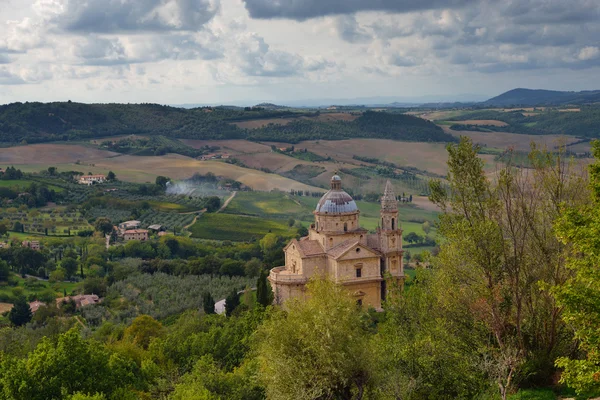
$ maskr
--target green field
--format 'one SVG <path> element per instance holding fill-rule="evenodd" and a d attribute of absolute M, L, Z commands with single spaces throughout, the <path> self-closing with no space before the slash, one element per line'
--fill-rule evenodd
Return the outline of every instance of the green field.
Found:
<path fill-rule="evenodd" d="M 261 238 L 265 235 L 269 233 L 285 236 L 290 236 L 295 233 L 295 229 L 289 228 L 287 223 L 263 218 L 228 214 L 203 214 L 189 229 L 193 238 L 239 241 L 248 241 Z"/>
<path fill-rule="evenodd" d="M 17 282 L 17 286 L 10 286 L 6 284 L 0 285 L 0 295 L 13 297 L 13 289 L 16 287 L 23 289 L 23 294 L 30 300 L 33 296 L 42 292 L 49 288 L 55 292 L 56 297 L 63 297 L 65 290 L 68 296 L 73 293 L 79 284 L 78 282 L 66 282 L 50 283 L 47 281 L 38 280 L 39 287 L 29 288 L 25 285 L 25 280 L 19 275 L 13 273 L 13 276 Z"/>
<path fill-rule="evenodd" d="M 24 188 L 28 187 L 32 182 L 33 181 L 25 180 L 0 180 L 0 187 L 7 187 L 11 188 L 15 187 Z"/>
<path fill-rule="evenodd" d="M 224 211 L 226 213 L 261 217 L 266 218 L 287 219 L 291 218 L 308 221 L 312 221 L 312 209 L 303 204 L 298 202 L 298 198 L 282 192 L 238 192 L 228 206 Z"/>

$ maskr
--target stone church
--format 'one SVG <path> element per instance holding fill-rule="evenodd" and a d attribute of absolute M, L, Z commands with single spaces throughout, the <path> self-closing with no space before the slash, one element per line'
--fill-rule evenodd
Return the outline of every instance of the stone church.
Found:
<path fill-rule="evenodd" d="M 404 279 L 402 252 L 402 232 L 399 226 L 398 209 L 398 201 L 388 180 L 381 202 L 380 224 L 375 233 L 371 234 L 359 224 L 360 211 L 351 196 L 342 189 L 341 178 L 336 175 L 331 178 L 331 189 L 320 199 L 314 212 L 315 222 L 310 227 L 308 236 L 293 240 L 284 248 L 285 256 L 285 266 L 275 268 L 271 270 L 268 278 L 273 289 L 276 303 L 283 304 L 287 299 L 304 295 L 305 285 L 311 277 L 318 275 L 326 277 L 339 284 L 343 285 L 356 300 L 357 304 L 381 310 L 381 304 L 386 295 L 386 274 L 401 285 Z"/>

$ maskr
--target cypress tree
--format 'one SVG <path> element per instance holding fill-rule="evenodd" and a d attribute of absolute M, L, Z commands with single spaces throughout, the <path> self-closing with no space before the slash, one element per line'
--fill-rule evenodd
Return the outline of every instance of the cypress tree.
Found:
<path fill-rule="evenodd" d="M 207 314 L 215 314 L 215 302 L 210 292 L 205 292 L 203 295 L 203 309 L 206 315 Z"/>
<path fill-rule="evenodd" d="M 273 299 L 272 292 L 270 286 L 267 280 L 267 272 L 262 270 L 257 281 L 257 303 L 265 307 L 272 304 Z"/>
<path fill-rule="evenodd" d="M 236 308 L 240 305 L 240 301 L 239 296 L 236 289 L 233 289 L 229 296 L 226 297 L 225 303 L 225 307 L 226 315 L 230 316 Z"/>

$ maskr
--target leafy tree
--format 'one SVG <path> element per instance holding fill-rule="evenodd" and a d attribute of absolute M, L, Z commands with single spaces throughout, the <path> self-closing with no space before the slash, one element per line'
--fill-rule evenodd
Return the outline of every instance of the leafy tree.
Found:
<path fill-rule="evenodd" d="M 70 279 L 71 278 L 77 273 L 77 271 L 79 264 L 77 260 L 73 258 L 69 257 L 65 257 L 61 262 L 61 266 L 65 273 L 66 278 Z"/>
<path fill-rule="evenodd" d="M 165 188 L 167 184 L 170 180 L 168 177 L 162 176 L 157 176 L 155 182 L 155 184 L 164 188 Z"/>
<path fill-rule="evenodd" d="M 419 243 L 423 242 L 424 238 L 420 235 L 414 232 L 411 232 L 404 236 L 404 239 L 409 243 Z"/>
<path fill-rule="evenodd" d="M 244 267 L 246 277 L 257 277 L 259 274 L 262 268 L 262 263 L 259 259 L 255 258 L 253 258 L 246 262 L 246 263 Z"/>
<path fill-rule="evenodd" d="M 266 387 L 267 399 L 307 399 L 362 398 L 371 388 L 370 361 L 372 357 L 368 340 L 368 334 L 361 320 L 361 314 L 354 301 L 341 286 L 328 281 L 317 280 L 308 283 L 308 300 L 290 299 L 286 304 L 287 312 L 277 311 L 259 329 L 258 361 L 260 366 L 259 377 Z"/>
<path fill-rule="evenodd" d="M 422 225 L 422 228 L 425 233 L 425 234 L 429 234 L 431 230 L 431 223 L 428 221 L 424 221 Z"/>
<path fill-rule="evenodd" d="M 54 176 L 56 173 L 57 169 L 58 168 L 50 166 L 52 167 L 48 167 L 48 173 L 52 176 Z"/>
<path fill-rule="evenodd" d="M 227 316 L 231 316 L 234 311 L 240 304 L 240 299 L 236 289 L 234 288 L 226 298 L 225 303 L 225 308 L 226 314 Z"/>
<path fill-rule="evenodd" d="M 210 292 L 205 292 L 203 295 L 203 309 L 205 314 L 214 314 L 215 312 L 215 301 Z"/>
<path fill-rule="evenodd" d="M 107 289 L 106 283 L 104 279 L 99 277 L 87 277 L 83 282 L 83 289 L 85 294 L 95 294 L 100 297 L 104 297 L 106 293 L 106 287 Z"/>
<path fill-rule="evenodd" d="M 114 172 L 113 171 L 109 171 L 107 175 L 107 178 L 105 178 L 109 181 L 112 181 L 116 180 L 116 176 Z"/>
<path fill-rule="evenodd" d="M 95 230 L 102 233 L 102 235 L 106 235 L 112 233 L 112 232 L 114 228 L 112 223 L 110 219 L 106 218 L 98 218 L 95 222 Z"/>
<path fill-rule="evenodd" d="M 214 212 L 219 210 L 221 206 L 221 200 L 219 197 L 215 196 L 210 196 L 206 201 L 206 206 L 207 212 Z"/>
<path fill-rule="evenodd" d="M 6 398 L 18 400 L 34 400 L 61 399 L 79 393 L 102 393 L 108 398 L 131 398 L 121 393 L 125 389 L 134 388 L 139 384 L 141 373 L 135 361 L 121 354 L 109 351 L 103 346 L 94 341 L 83 340 L 76 328 L 72 329 L 56 338 L 45 337 L 26 358 L 17 359 L 12 357 L 6 357 L 1 360 L 0 383 Z"/>
<path fill-rule="evenodd" d="M 129 341 L 142 348 L 147 349 L 152 339 L 156 337 L 160 337 L 164 334 L 164 330 L 162 324 L 151 317 L 147 315 L 139 315 L 124 332 L 123 340 Z"/>
<path fill-rule="evenodd" d="M 594 141 L 592 150 L 596 161 L 590 167 L 591 204 L 581 207 L 570 207 L 565 209 L 556 226 L 558 236 L 562 242 L 571 246 L 569 254 L 568 265 L 574 275 L 554 289 L 554 295 L 563 309 L 563 319 L 573 328 L 582 356 L 569 357 L 565 356 L 558 359 L 557 366 L 563 369 L 562 381 L 576 390 L 578 394 L 587 398 L 600 396 L 600 332 L 598 328 L 600 324 L 600 278 L 597 273 L 600 260 L 600 245 L 596 231 L 600 226 L 600 142 Z"/>
<path fill-rule="evenodd" d="M 233 260 L 229 259 L 222 263 L 219 271 L 221 275 L 234 276 L 245 276 L 244 263 L 237 260 Z"/>
<path fill-rule="evenodd" d="M 564 246 L 558 242 L 552 232 L 552 225 L 561 212 L 560 204 L 577 205 L 585 198 L 585 183 L 582 176 L 561 152 L 553 154 L 533 149 L 531 156 L 533 170 L 518 170 L 509 163 L 499 173 L 495 182 L 491 182 L 484 173 L 483 162 L 477 155 L 478 147 L 473 145 L 470 139 L 463 137 L 459 144 L 448 146 L 449 157 L 448 190 L 438 180 L 432 183 L 430 199 L 443 210 L 438 231 L 445 238 L 435 262 L 441 288 L 438 295 L 443 298 L 449 315 L 458 315 L 486 328 L 490 341 L 480 356 L 487 362 L 482 364 L 499 389 L 501 397 L 505 399 L 516 382 L 527 380 L 531 383 L 547 384 L 555 373 L 553 359 L 569 351 L 568 329 L 559 319 L 561 310 L 546 289 L 564 282 L 570 274 L 565 265 L 563 254 Z"/>
<path fill-rule="evenodd" d="M 24 296 L 19 296 L 15 301 L 13 307 L 10 311 L 8 317 L 11 322 L 14 326 L 21 326 L 31 321 L 32 317 L 32 313 L 29 305 L 26 300 Z"/>

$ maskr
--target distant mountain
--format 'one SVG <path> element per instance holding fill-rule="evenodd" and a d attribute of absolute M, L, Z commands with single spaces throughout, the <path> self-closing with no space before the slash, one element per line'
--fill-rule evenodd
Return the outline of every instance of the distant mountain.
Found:
<path fill-rule="evenodd" d="M 600 90 L 575 92 L 565 91 L 537 90 L 521 88 L 516 88 L 479 104 L 486 106 L 502 107 L 507 106 L 555 106 L 572 104 L 577 105 L 600 102 Z"/>

